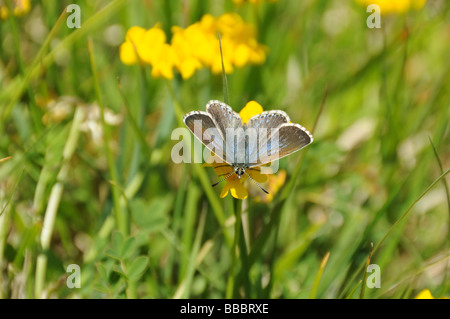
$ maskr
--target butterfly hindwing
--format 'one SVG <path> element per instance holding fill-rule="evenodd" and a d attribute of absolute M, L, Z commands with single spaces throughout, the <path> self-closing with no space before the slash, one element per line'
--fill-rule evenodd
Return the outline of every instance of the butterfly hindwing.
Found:
<path fill-rule="evenodd" d="M 248 162 L 251 165 L 260 161 L 259 159 L 262 151 L 267 150 L 267 143 L 270 138 L 273 131 L 277 129 L 282 125 L 290 122 L 289 116 L 285 112 L 277 110 L 270 111 L 266 111 L 257 115 L 253 116 L 245 125 L 250 132 L 253 128 L 257 133 L 258 139 L 257 143 L 250 143 L 248 153 L 249 151 L 249 158 Z"/>
<path fill-rule="evenodd" d="M 272 133 L 265 146 L 260 146 L 258 152 L 258 159 L 256 164 L 251 166 L 257 166 L 266 164 L 274 160 L 282 158 L 291 154 L 299 150 L 312 143 L 313 139 L 312 135 L 303 127 L 301 125 L 293 123 L 283 123 L 277 130 Z"/>
<path fill-rule="evenodd" d="M 265 111 L 250 118 L 250 119 L 246 124 L 247 127 L 252 127 L 257 129 L 262 128 L 276 128 L 286 123 L 290 122 L 289 116 L 285 112 L 277 110 L 273 110 L 271 111 Z"/>

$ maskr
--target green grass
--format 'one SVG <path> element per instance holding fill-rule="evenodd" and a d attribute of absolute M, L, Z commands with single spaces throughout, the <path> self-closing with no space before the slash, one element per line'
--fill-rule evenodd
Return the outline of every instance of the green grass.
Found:
<path fill-rule="evenodd" d="M 421 10 L 382 18 L 382 29 L 366 28 L 367 11 L 352 1 L 288 1 L 236 7 L 231 1 L 136 1 L 117 0 L 111 1 L 78 1 L 82 11 L 81 29 L 67 29 L 65 8 L 71 1 L 47 2 L 34 0 L 29 14 L 0 22 L 0 298 L 399 298 L 414 298 L 422 289 L 430 289 L 434 297 L 450 296 L 450 232 L 449 168 L 450 70 L 448 36 L 450 5 L 443 1 L 440 8 L 431 1 Z M 182 118 L 188 111 L 204 109 L 208 99 L 227 100 L 236 112 L 252 99 L 267 109 L 282 109 L 295 121 L 314 133 L 314 144 L 280 161 L 280 168 L 287 172 L 286 181 L 269 204 L 254 200 L 263 193 L 255 187 L 246 201 L 219 198 L 220 186 L 210 187 L 218 180 L 212 169 L 198 164 L 175 164 L 171 158 L 173 128 L 183 127 Z M 130 26 L 153 27 L 158 21 L 169 36 L 171 25 L 188 26 L 209 12 L 216 16 L 233 10 L 258 29 L 258 40 L 269 48 L 265 64 L 237 69 L 225 79 L 203 68 L 186 81 L 178 75 L 172 81 L 151 78 L 150 67 L 122 65 L 118 48 Z M 368 288 L 365 283 L 368 260 L 381 268 L 381 288 Z M 67 265 L 78 264 L 81 270 L 81 288 L 66 287 Z M 69 111 L 62 119 L 49 120 L 53 103 L 66 103 Z M 104 132 L 99 143 L 87 128 L 88 118 Z M 110 110 L 122 118 L 118 125 L 107 124 Z M 107 39 L 112 26 L 120 31 L 113 42 Z"/>

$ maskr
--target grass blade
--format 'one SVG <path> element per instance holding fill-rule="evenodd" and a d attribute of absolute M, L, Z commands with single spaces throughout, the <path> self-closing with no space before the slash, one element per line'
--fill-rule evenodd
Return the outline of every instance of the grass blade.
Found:
<path fill-rule="evenodd" d="M 102 99 L 95 61 L 94 52 L 94 48 L 93 43 L 91 39 L 89 39 L 88 44 L 90 61 L 92 74 L 94 79 L 94 85 L 97 101 L 99 105 L 101 116 L 101 122 L 104 136 L 105 152 L 107 159 L 110 176 L 112 183 L 119 186 L 117 175 L 114 159 L 113 155 L 110 149 L 110 132 L 108 127 L 105 121 L 104 107 Z M 124 235 L 128 235 L 128 229 L 126 216 L 122 209 L 120 202 L 120 193 L 117 187 L 112 187 L 112 191 L 113 203 L 114 210 L 117 227 Z"/>
<path fill-rule="evenodd" d="M 325 256 L 324 256 L 322 260 L 317 274 L 314 282 L 312 288 L 309 298 L 310 299 L 315 299 L 322 275 L 325 267 L 328 261 L 330 254 L 328 251 Z"/>

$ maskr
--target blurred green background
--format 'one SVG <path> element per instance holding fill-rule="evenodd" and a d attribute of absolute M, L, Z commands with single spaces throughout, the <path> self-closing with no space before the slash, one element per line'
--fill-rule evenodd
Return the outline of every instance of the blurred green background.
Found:
<path fill-rule="evenodd" d="M 258 1 L 259 3 L 224 1 L 141 0 L 81 1 L 81 29 L 71 29 L 66 26 L 67 13 L 58 19 L 72 1 L 31 1 L 29 11 L 0 20 L 0 298 L 310 298 L 413 298 L 424 289 L 430 289 L 434 297 L 449 296 L 449 218 L 448 177 L 436 179 L 449 168 L 450 68 L 450 4 L 446 1 L 428 1 L 423 8 L 381 16 L 381 29 L 368 29 L 366 7 L 354 1 Z M 250 196 L 244 201 L 219 197 L 220 190 L 210 186 L 218 180 L 212 169 L 196 164 L 174 164 L 170 155 L 175 142 L 171 138 L 172 129 L 183 126 L 179 117 L 192 110 L 203 110 L 210 99 L 223 100 L 222 76 L 204 68 L 185 81 L 177 72 L 172 80 L 151 77 L 150 66 L 123 65 L 118 52 L 128 29 L 136 25 L 148 29 L 159 22 L 170 42 L 171 26 L 187 27 L 209 13 L 216 17 L 234 11 L 257 30 L 257 41 L 268 48 L 265 63 L 237 68 L 228 77 L 230 105 L 238 113 L 250 99 L 259 102 L 265 110 L 280 109 L 288 113 L 292 121 L 314 131 L 314 144 L 280 161 L 280 169 L 287 174 L 273 200 L 263 199 L 260 191 L 249 184 Z M 369 263 L 380 265 L 381 288 L 367 288 L 365 266 L 373 243 L 376 248 Z M 68 288 L 66 281 L 69 264 L 79 264 L 81 271 L 81 288 Z M 242 209 L 242 229 L 235 230 L 235 214 Z M 1 1 L 0 6 L 12 8 L 20 1 Z"/>

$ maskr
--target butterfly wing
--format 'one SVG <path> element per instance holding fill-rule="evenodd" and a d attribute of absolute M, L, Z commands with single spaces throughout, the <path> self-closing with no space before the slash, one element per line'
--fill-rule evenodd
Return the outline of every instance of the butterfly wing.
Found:
<path fill-rule="evenodd" d="M 232 108 L 224 103 L 216 100 L 208 101 L 206 108 L 206 111 L 211 115 L 225 142 L 224 147 L 225 160 L 227 163 L 234 164 L 241 161 L 237 160 L 239 153 L 239 145 L 244 145 L 245 141 L 242 140 L 242 121 L 240 115 L 232 110 Z M 227 138 L 227 128 L 229 133 Z"/>
<path fill-rule="evenodd" d="M 255 164 L 249 167 L 262 165 L 266 164 L 274 160 L 282 158 L 291 154 L 299 150 L 312 143 L 313 139 L 312 135 L 303 127 L 301 125 L 293 123 L 284 123 L 270 133 L 270 137 L 261 144 L 258 145 L 258 152 L 257 150 L 258 157 Z"/>
<path fill-rule="evenodd" d="M 208 149 L 216 154 L 220 158 L 225 161 L 224 142 L 224 138 L 221 133 L 212 117 L 209 113 L 198 111 L 194 111 L 185 115 L 183 121 L 190 130 Z"/>
<path fill-rule="evenodd" d="M 207 103 L 206 110 L 212 117 L 216 123 L 218 128 L 221 132 L 224 137 L 226 136 L 226 129 L 231 128 L 235 129 L 241 127 L 242 127 L 242 121 L 239 114 L 233 111 L 231 107 L 221 102 L 216 100 L 212 100 Z"/>
<path fill-rule="evenodd" d="M 249 119 L 246 125 L 248 128 L 252 127 L 257 129 L 262 128 L 275 128 L 279 127 L 283 124 L 290 122 L 289 116 L 284 112 L 279 110 L 274 110 L 270 111 L 266 111 L 256 115 Z"/>
<path fill-rule="evenodd" d="M 249 165 L 260 163 L 259 159 L 262 151 L 267 150 L 267 142 L 270 138 L 271 134 L 273 130 L 279 128 L 283 124 L 290 122 L 289 116 L 284 112 L 279 110 L 274 110 L 270 111 L 266 111 L 254 116 L 247 122 L 245 126 L 248 131 L 254 130 L 254 131 L 258 137 L 257 143 L 250 143 L 249 148 Z"/>

